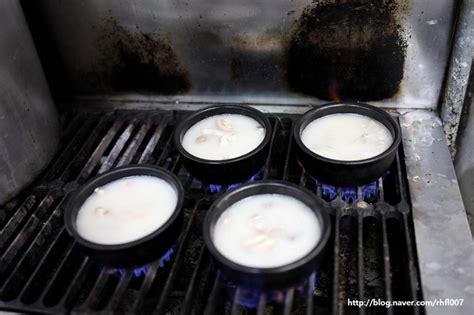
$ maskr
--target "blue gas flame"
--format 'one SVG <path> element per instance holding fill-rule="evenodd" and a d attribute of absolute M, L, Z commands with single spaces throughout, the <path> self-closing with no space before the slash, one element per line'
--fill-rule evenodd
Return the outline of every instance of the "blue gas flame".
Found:
<path fill-rule="evenodd" d="M 313 188 L 321 193 L 321 197 L 326 201 L 330 201 L 334 200 L 337 196 L 339 191 L 341 197 L 345 202 L 350 203 L 354 202 L 358 196 L 358 186 L 346 187 L 338 187 L 331 185 L 323 183 L 312 177 L 310 177 L 310 181 L 313 185 Z M 378 182 L 379 181 L 375 181 L 368 184 L 361 186 L 361 196 L 363 200 L 367 202 L 372 202 L 377 200 L 379 191 Z"/>
<path fill-rule="evenodd" d="M 174 245 L 161 257 L 159 267 L 160 269 L 164 269 L 167 263 L 171 260 L 176 249 Z M 146 276 L 150 268 L 150 265 L 143 265 L 145 266 L 138 267 L 133 269 L 133 273 L 136 278 L 138 278 L 142 276 Z M 112 272 L 118 276 L 122 276 L 125 273 L 126 269 L 124 268 L 114 268 Z"/>
<path fill-rule="evenodd" d="M 254 175 L 247 180 L 242 182 L 232 184 L 228 185 L 220 185 L 210 184 L 204 185 L 202 186 L 207 187 L 208 191 L 212 193 L 217 193 L 223 191 L 229 191 L 238 187 L 244 183 L 257 181 L 263 178 L 263 173 L 264 172 L 260 171 Z"/>
<path fill-rule="evenodd" d="M 248 288 L 240 287 L 239 295 L 237 297 L 237 303 L 249 309 L 253 309 L 257 307 L 259 303 L 260 298 L 264 291 L 256 288 Z M 266 296 L 266 304 L 275 304 L 280 305 L 284 304 L 286 295 L 286 290 L 280 290 L 276 290 L 270 291 L 265 292 Z M 305 296 L 308 288 L 307 281 L 305 282 L 295 287 L 295 292 Z M 235 286 L 229 286 L 229 292 L 232 298 L 235 294 L 236 288 Z"/>
<path fill-rule="evenodd" d="M 378 192 L 379 190 L 378 185 L 378 181 L 376 181 L 369 184 L 362 186 L 361 190 L 364 201 L 368 202 L 376 200 L 378 197 Z"/>
<path fill-rule="evenodd" d="M 357 187 L 341 187 L 341 196 L 344 201 L 348 203 L 350 203 L 354 202 L 357 198 Z"/>
<path fill-rule="evenodd" d="M 330 201 L 334 199 L 337 195 L 337 189 L 335 186 L 324 184 L 321 183 L 319 186 L 322 196 L 324 199 Z"/>

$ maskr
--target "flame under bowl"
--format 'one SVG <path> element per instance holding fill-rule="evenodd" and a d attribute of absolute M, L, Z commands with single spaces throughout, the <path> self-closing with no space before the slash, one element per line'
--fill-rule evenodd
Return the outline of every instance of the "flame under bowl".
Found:
<path fill-rule="evenodd" d="M 248 287 L 256 289 L 283 289 L 295 285 L 308 277 L 318 266 L 324 255 L 324 249 L 330 235 L 331 229 L 331 225 L 329 216 L 323 209 L 314 195 L 299 186 L 283 181 L 268 181 L 267 180 L 244 185 L 226 193 L 220 197 L 213 203 L 208 211 L 203 223 L 203 236 L 206 246 L 213 257 L 215 265 L 222 273 L 224 278 L 244 287 Z M 283 194 L 297 199 L 306 204 L 315 214 L 321 226 L 321 238 L 310 252 L 303 257 L 291 263 L 277 267 L 265 268 L 261 268 L 249 267 L 235 262 L 227 258 L 221 254 L 214 244 L 213 239 L 213 235 L 214 227 L 221 214 L 233 204 L 245 198 L 260 194 Z"/>
<path fill-rule="evenodd" d="M 320 106 L 310 110 L 306 113 L 295 123 L 293 133 L 296 146 L 296 154 L 299 162 L 310 175 L 324 183 L 334 185 L 340 187 L 348 187 L 364 185 L 376 180 L 388 171 L 395 159 L 397 150 L 401 141 L 401 133 L 399 125 L 391 115 L 382 109 L 371 105 L 360 103 L 332 103 Z M 348 161 L 337 160 L 324 157 L 310 150 L 302 141 L 301 135 L 306 126 L 314 120 L 324 116 L 339 113 L 350 113 L 363 115 L 372 118 L 383 124 L 390 132 L 393 138 L 393 141 L 390 147 L 379 155 L 364 160 Z"/>

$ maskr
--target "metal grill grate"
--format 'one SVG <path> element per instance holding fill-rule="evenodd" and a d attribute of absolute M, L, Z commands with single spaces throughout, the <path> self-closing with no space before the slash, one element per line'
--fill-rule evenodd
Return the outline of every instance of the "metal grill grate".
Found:
<path fill-rule="evenodd" d="M 248 308 L 248 292 L 225 283 L 213 268 L 201 237 L 201 222 L 207 208 L 219 193 L 211 193 L 188 175 L 181 165 L 179 156 L 172 146 L 171 136 L 174 124 L 183 113 L 155 111 L 118 111 L 105 113 L 95 112 L 68 113 L 64 117 L 64 147 L 40 180 L 17 198 L 0 209 L 0 255 L 0 307 L 4 309 L 55 313 L 74 312 L 134 313 L 139 312 L 164 314 L 281 313 L 286 314 L 369 313 L 422 313 L 423 309 L 347 308 L 347 299 L 419 300 L 421 296 L 412 227 L 412 220 L 404 178 L 405 174 L 401 151 L 388 175 L 378 182 L 379 191 L 377 200 L 371 203 L 363 202 L 359 188 L 356 200 L 351 203 L 344 202 L 339 191 L 334 200 L 325 203 L 326 209 L 332 216 L 334 227 L 327 255 L 321 268 L 313 273 L 303 286 L 279 292 L 279 299 L 270 298 L 272 293 L 264 293 L 251 296 L 256 308 Z M 97 266 L 92 259 L 80 255 L 74 242 L 65 231 L 62 220 L 63 208 L 69 194 L 81 184 L 95 175 L 117 166 L 138 163 L 156 164 L 167 168 L 179 175 L 186 190 L 185 205 L 185 223 L 170 261 L 160 266 L 160 261 L 152 262 L 139 278 L 131 269 L 114 272 L 112 268 Z M 293 117 L 270 115 L 274 127 L 271 152 L 262 173 L 263 179 L 284 179 L 307 187 L 321 196 L 321 192 L 305 174 L 295 159 L 291 134 Z"/>

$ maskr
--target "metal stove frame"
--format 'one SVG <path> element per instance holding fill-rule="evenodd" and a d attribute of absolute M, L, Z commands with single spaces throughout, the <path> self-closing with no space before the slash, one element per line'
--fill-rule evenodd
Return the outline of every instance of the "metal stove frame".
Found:
<path fill-rule="evenodd" d="M 473 260 L 472 240 L 449 152 L 439 118 L 434 112 L 419 110 L 399 112 L 399 120 L 402 127 L 404 159 L 406 167 L 406 179 L 401 171 L 403 163 L 400 155 L 397 160 L 401 201 L 395 206 L 385 203 L 376 206 L 376 212 L 383 217 L 396 213 L 403 222 L 403 230 L 409 260 L 407 272 L 409 287 L 407 298 L 414 300 L 426 300 L 452 298 L 464 298 L 464 307 L 448 308 L 451 314 L 470 314 L 473 298 L 471 267 Z M 16 273 L 25 259 L 35 259 L 35 246 L 42 243 L 41 233 L 49 233 L 61 219 L 63 198 L 59 197 L 62 191 L 72 191 L 92 174 L 116 166 L 130 163 L 138 147 L 133 141 L 140 143 L 150 126 L 143 124 L 133 136 L 132 145 L 127 146 L 127 140 L 131 137 L 132 125 L 149 117 L 158 116 L 158 124 L 137 162 L 141 163 L 149 161 L 160 139 L 167 139 L 152 163 L 165 166 L 176 172 L 180 169 L 180 162 L 168 158 L 171 144 L 169 135 L 165 137 L 166 130 L 175 115 L 170 111 L 166 112 L 156 109 L 195 109 L 210 104 L 180 104 L 165 102 L 141 102 L 93 101 L 77 101 L 77 109 L 104 110 L 112 114 L 117 109 L 142 109 L 133 115 L 123 130 L 115 120 L 99 143 L 92 143 L 81 148 L 73 142 L 67 144 L 54 166 L 64 165 L 64 174 L 56 174 L 55 167 L 50 168 L 54 173 L 47 173 L 32 192 L 39 194 L 48 193 L 38 205 L 36 200 L 26 200 L 13 219 L 21 221 L 34 209 L 33 215 L 21 229 L 21 236 L 28 238 L 43 224 L 40 231 L 11 274 Z M 87 275 L 91 262 L 88 258 L 80 260 L 71 280 L 72 285 L 66 286 L 60 301 L 55 301 L 55 307 L 39 308 L 38 302 L 29 306 L 17 299 L 9 302 L 0 302 L 0 308 L 15 308 L 34 311 L 66 312 L 74 299 Z M 205 263 L 209 257 L 205 250 L 201 248 L 180 310 L 184 315 L 193 308 L 194 299 L 200 294 L 199 279 L 211 271 Z M 175 254 L 174 261 L 162 290 L 153 308 L 155 313 L 162 313 L 179 273 L 185 253 L 185 246 L 179 246 Z M 336 227 L 344 213 L 354 212 L 357 218 L 357 239 L 363 238 L 363 213 L 374 211 L 373 206 L 355 201 L 351 209 L 345 209 L 343 200 L 337 199 L 327 206 L 335 210 Z M 335 257 L 332 313 L 343 313 L 340 302 L 349 295 L 347 284 L 339 283 L 344 279 L 338 271 L 346 263 Z M 107 283 L 108 271 L 104 268 L 98 276 L 87 299 L 73 313 L 90 312 Z M 133 304 L 134 310 L 140 310 L 147 302 L 146 293 L 150 291 L 159 272 L 159 261 L 152 264 L 148 275 L 140 286 L 138 298 Z M 112 297 L 103 312 L 116 311 L 134 271 L 126 271 L 115 287 Z M 386 225 L 382 223 L 384 270 L 383 276 L 386 283 L 391 285 L 390 248 Z M 192 240 L 193 220 L 198 220 L 198 213 L 201 205 L 198 201 L 189 207 L 188 221 L 180 241 L 181 245 Z M 363 245 L 360 241 L 357 250 L 357 296 L 364 297 L 363 272 L 364 268 Z M 273 106 L 263 105 L 258 108 L 264 112 L 291 114 L 307 111 L 308 106 Z M 63 274 L 62 268 L 74 254 L 73 243 L 60 260 L 60 266 L 50 279 L 44 279 L 49 289 Z M 65 132 L 66 136 L 86 130 L 89 122 L 87 113 L 82 113 Z M 217 277 L 213 284 L 203 313 L 210 314 L 218 303 L 219 282 Z M 283 314 L 291 314 L 292 305 L 299 305 L 294 288 L 286 293 Z M 445 314 L 447 307 L 413 308 L 414 313 Z M 96 148 L 88 160 L 71 155 L 74 150 L 90 150 Z M 44 254 L 28 281 L 41 276 L 41 268 L 48 256 Z M 263 314 L 265 307 L 265 295 L 261 295 L 256 313 Z M 77 163 L 84 166 L 79 173 L 68 173 L 68 168 Z M 8 259 L 14 259 L 14 249 L 9 253 L 4 253 L 4 268 L 8 268 Z M 335 240 L 336 255 L 344 251 L 338 236 Z M 236 314 L 242 311 L 237 303 L 232 303 L 230 314 Z M 283 178 L 288 175 L 289 154 L 285 159 Z M 305 312 L 310 315 L 317 310 L 311 302 Z M 393 298 L 393 291 L 386 289 L 384 295 L 389 299 Z M 55 207 L 47 222 L 44 216 L 51 207 Z M 48 298 L 48 290 L 44 290 L 38 301 Z M 18 237 L 12 241 L 22 245 L 22 238 Z M 307 295 L 306 302 L 312 301 L 312 295 Z M 112 142 L 113 146 L 110 152 L 105 152 Z M 1 291 L 9 285 L 7 279 Z M 389 309 L 389 315 L 397 310 Z M 75 105 L 69 102 L 68 109 Z M 299 183 L 304 184 L 304 175 Z M 415 237 L 410 236 L 412 230 Z"/>
<path fill-rule="evenodd" d="M 474 244 L 451 156 L 451 152 L 439 114 L 433 110 L 384 108 L 399 117 L 402 130 L 402 143 L 404 150 L 409 192 L 409 201 L 412 208 L 417 251 L 424 300 L 430 300 L 450 298 L 462 298 L 468 304 L 463 308 L 451 308 L 450 314 L 468 314 L 474 307 Z M 185 110 L 195 110 L 216 102 L 215 97 L 208 98 L 166 97 L 153 98 L 130 96 L 116 96 L 105 99 L 96 99 L 92 97 L 83 98 L 79 101 L 84 107 L 107 109 L 129 108 L 148 109 L 159 108 L 169 110 L 179 108 Z M 281 98 L 273 99 L 267 98 L 254 107 L 264 112 L 273 113 L 298 114 L 306 112 L 311 106 L 304 102 L 288 105 L 288 101 Z M 446 309 L 441 306 L 426 308 L 426 314 L 445 314 Z M 236 99 L 218 99 L 219 103 L 232 102 Z M 245 104 L 247 100 L 243 97 L 238 101 Z M 67 103 L 64 107 L 70 109 L 73 104 Z"/>

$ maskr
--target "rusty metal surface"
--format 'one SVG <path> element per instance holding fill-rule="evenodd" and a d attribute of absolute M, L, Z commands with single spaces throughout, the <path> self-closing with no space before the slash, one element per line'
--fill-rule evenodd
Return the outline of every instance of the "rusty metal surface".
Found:
<path fill-rule="evenodd" d="M 33 180 L 49 162 L 56 152 L 56 148 L 59 140 L 59 128 L 58 119 L 41 66 L 26 23 L 19 2 L 14 0 L 5 0 L 0 2 L 0 144 L 0 204 L 11 198 Z"/>
<path fill-rule="evenodd" d="M 56 92 L 75 94 L 79 96 L 102 95 L 114 95 L 129 100 L 136 99 L 138 94 L 160 100 L 166 95 L 175 95 L 177 101 L 211 96 L 229 99 L 233 102 L 270 103 L 276 99 L 289 105 L 303 100 L 307 103 L 321 103 L 334 96 L 328 92 L 332 89 L 346 99 L 363 99 L 385 107 L 408 108 L 436 108 L 439 98 L 449 51 L 449 42 L 456 1 L 407 0 L 367 1 L 312 1 L 308 0 L 244 1 L 167 1 L 163 0 L 103 1 L 85 0 L 79 1 L 46 0 L 42 1 L 22 1 L 29 22 Z M 317 91 L 307 84 L 307 80 L 318 76 L 318 69 L 322 69 Z M 359 65 L 360 78 L 342 69 L 349 65 Z M 387 87 L 379 90 L 374 89 L 374 84 Z M 367 83 L 358 88 L 353 88 L 362 81 Z M 307 76 L 298 76 L 307 69 Z M 330 59 L 333 48 L 335 59 Z"/>

